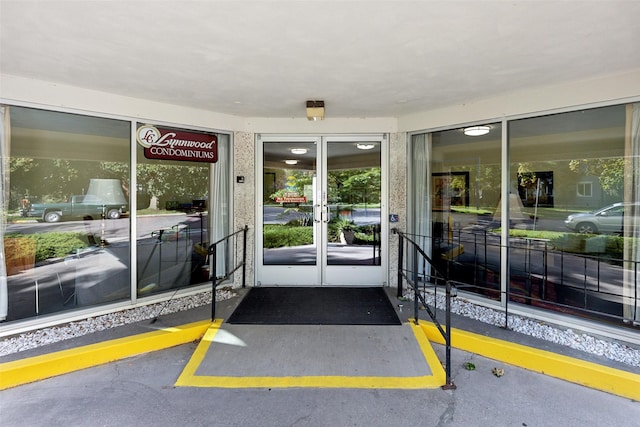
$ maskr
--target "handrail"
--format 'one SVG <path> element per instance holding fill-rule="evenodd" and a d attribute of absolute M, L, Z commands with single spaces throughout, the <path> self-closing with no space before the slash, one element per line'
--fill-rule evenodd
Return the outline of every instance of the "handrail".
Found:
<path fill-rule="evenodd" d="M 246 287 L 246 258 L 247 236 L 248 227 L 246 224 L 244 227 L 230 234 L 211 244 L 208 248 L 207 252 L 210 257 L 212 288 L 212 297 L 211 320 L 215 322 L 216 306 L 216 286 L 221 282 L 225 280 L 240 268 L 242 268 L 242 287 Z M 232 270 L 227 273 L 223 277 L 217 278 L 217 245 L 236 236 L 241 233 L 243 233 L 243 240 L 242 259 L 234 266 Z"/>
<path fill-rule="evenodd" d="M 424 251 L 420 246 L 400 230 L 393 228 L 392 233 L 399 235 L 398 265 L 398 297 L 402 297 L 402 284 L 404 279 L 412 286 L 414 293 L 414 322 L 418 325 L 419 311 L 419 302 L 422 304 L 444 339 L 446 348 L 445 361 L 446 384 L 441 387 L 446 390 L 451 389 L 456 389 L 451 376 L 451 310 L 452 284 L 447 275 L 444 274 L 439 271 L 432 260 Z M 419 291 L 418 284 L 418 254 L 427 262 L 434 273 L 430 276 L 436 286 L 438 279 L 444 280 L 446 292 L 445 323 L 444 329 L 437 319 L 436 315 L 429 307 L 423 294 Z M 405 241 L 410 245 L 413 250 L 412 265 L 411 271 L 414 277 L 410 278 L 403 266 L 404 264 L 404 251 Z"/>

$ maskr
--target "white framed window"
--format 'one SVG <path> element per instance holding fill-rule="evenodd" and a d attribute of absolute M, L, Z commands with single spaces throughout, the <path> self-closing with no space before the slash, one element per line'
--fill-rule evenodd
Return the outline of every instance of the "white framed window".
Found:
<path fill-rule="evenodd" d="M 590 182 L 578 182 L 577 185 L 577 196 L 580 197 L 592 197 L 592 183 Z"/>

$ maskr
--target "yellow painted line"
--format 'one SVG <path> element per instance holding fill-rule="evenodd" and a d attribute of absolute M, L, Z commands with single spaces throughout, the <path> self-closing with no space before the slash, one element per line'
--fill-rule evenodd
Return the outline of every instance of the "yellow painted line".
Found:
<path fill-rule="evenodd" d="M 210 345 L 218 331 L 223 321 L 217 318 L 216 321 L 210 325 L 183 371 L 177 380 L 175 386 L 184 386 L 191 378 L 195 377 L 196 372 L 206 355 Z"/>
<path fill-rule="evenodd" d="M 416 325 L 413 321 L 407 322 L 411 327 L 422 352 L 430 368 L 433 377 L 438 387 L 446 384 L 446 374 L 442 364 L 435 352 L 421 326 L 422 325 Z"/>
<path fill-rule="evenodd" d="M 145 353 L 172 347 L 200 339 L 210 325 L 211 321 L 200 321 L 192 323 L 128 337 L 116 339 L 62 351 L 4 363 L 0 364 L 0 390 L 99 365 Z"/>
<path fill-rule="evenodd" d="M 640 401 L 640 375 L 608 367 L 558 354 L 484 336 L 461 330 L 451 328 L 451 345 L 456 348 L 516 366 L 595 389 Z M 437 343 L 444 344 L 444 340 L 434 324 L 420 321 L 420 325 L 429 340 Z"/>
<path fill-rule="evenodd" d="M 175 384 L 175 386 L 188 387 L 233 388 L 340 388 L 363 389 L 431 389 L 439 387 L 445 384 L 446 378 L 445 372 L 434 351 L 421 328 L 412 324 L 411 326 L 419 346 L 431 370 L 432 375 L 405 377 L 366 376 L 284 376 L 280 377 L 272 376 L 247 377 L 231 376 L 197 376 L 196 372 L 210 348 L 216 334 L 220 328 L 221 322 L 215 322 L 204 336 L 194 354 Z"/>

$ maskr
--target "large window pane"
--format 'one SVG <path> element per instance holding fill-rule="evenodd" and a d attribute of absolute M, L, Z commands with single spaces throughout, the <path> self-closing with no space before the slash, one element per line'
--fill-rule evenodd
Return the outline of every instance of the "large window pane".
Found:
<path fill-rule="evenodd" d="M 217 163 L 152 159 L 146 158 L 142 146 L 138 144 L 137 165 L 137 293 L 139 297 L 209 281 L 209 268 L 207 250 L 210 241 L 209 220 L 210 204 L 215 203 L 215 226 L 218 231 L 213 236 L 216 240 L 227 235 L 228 228 L 228 169 L 224 169 L 225 173 L 217 174 L 217 169 L 228 167 L 228 136 L 202 132 L 187 131 L 191 134 L 197 133 L 217 138 L 219 159 Z M 210 200 L 209 193 L 211 172 L 216 176 L 216 198 Z M 225 250 L 219 249 L 219 260 L 223 265 L 217 267 L 217 273 L 224 273 Z M 162 128 L 168 131 L 184 132 L 183 130 Z"/>
<path fill-rule="evenodd" d="M 10 125 L 9 138 L 4 141 L 10 160 L 10 198 L 8 202 L 8 223 L 4 240 L 8 281 L 8 320 L 20 319 L 130 298 L 129 239 L 129 160 L 130 122 L 18 107 L 7 107 L 4 114 Z"/>
<path fill-rule="evenodd" d="M 413 142 L 413 195 L 414 203 L 412 216 L 415 239 L 424 242 L 438 269 L 443 272 L 448 272 L 451 278 L 469 285 L 464 290 L 483 294 L 496 299 L 500 298 L 500 239 L 501 124 L 487 124 L 489 133 L 475 136 L 466 135 L 463 128 L 415 136 Z M 429 266 L 420 266 L 422 272 L 429 273 Z M 430 224 L 425 223 L 425 218 L 430 218 Z M 425 164 L 425 157 L 430 164 Z"/>
<path fill-rule="evenodd" d="M 637 247 L 637 231 L 631 222 L 637 213 L 637 189 L 632 185 L 633 169 L 633 145 L 625 126 L 633 121 L 623 105 L 511 121 L 509 125 L 510 187 L 514 195 L 510 227 L 510 286 L 511 300 L 546 307 L 577 315 L 615 319 L 623 317 L 624 306 L 637 304 L 633 290 L 625 295 L 625 288 L 634 288 L 633 275 L 625 280 L 624 267 L 637 272 L 637 266 L 629 259 L 631 247 Z M 633 311 L 628 311 L 629 320 L 633 320 Z"/>

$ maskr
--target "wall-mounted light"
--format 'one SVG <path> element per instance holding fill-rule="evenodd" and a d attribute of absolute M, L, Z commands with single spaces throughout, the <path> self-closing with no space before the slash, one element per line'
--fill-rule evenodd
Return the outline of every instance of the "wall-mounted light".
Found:
<path fill-rule="evenodd" d="M 491 128 L 488 126 L 472 126 L 463 129 L 464 134 L 468 136 L 481 136 L 486 134 L 490 132 Z"/>
<path fill-rule="evenodd" d="M 305 148 L 293 148 L 290 150 L 292 154 L 301 155 L 306 154 L 308 150 Z"/>
<path fill-rule="evenodd" d="M 307 116 L 308 120 L 316 121 L 317 120 L 324 120 L 325 109 L 324 108 L 324 101 L 306 101 L 306 108 Z"/>
<path fill-rule="evenodd" d="M 290 165 L 294 165 L 298 163 L 298 160 L 292 159 L 288 159 L 284 161 L 286 164 Z"/>
<path fill-rule="evenodd" d="M 365 150 L 369 150 L 374 148 L 375 146 L 375 144 L 369 143 L 357 143 L 356 146 L 358 149 Z"/>

